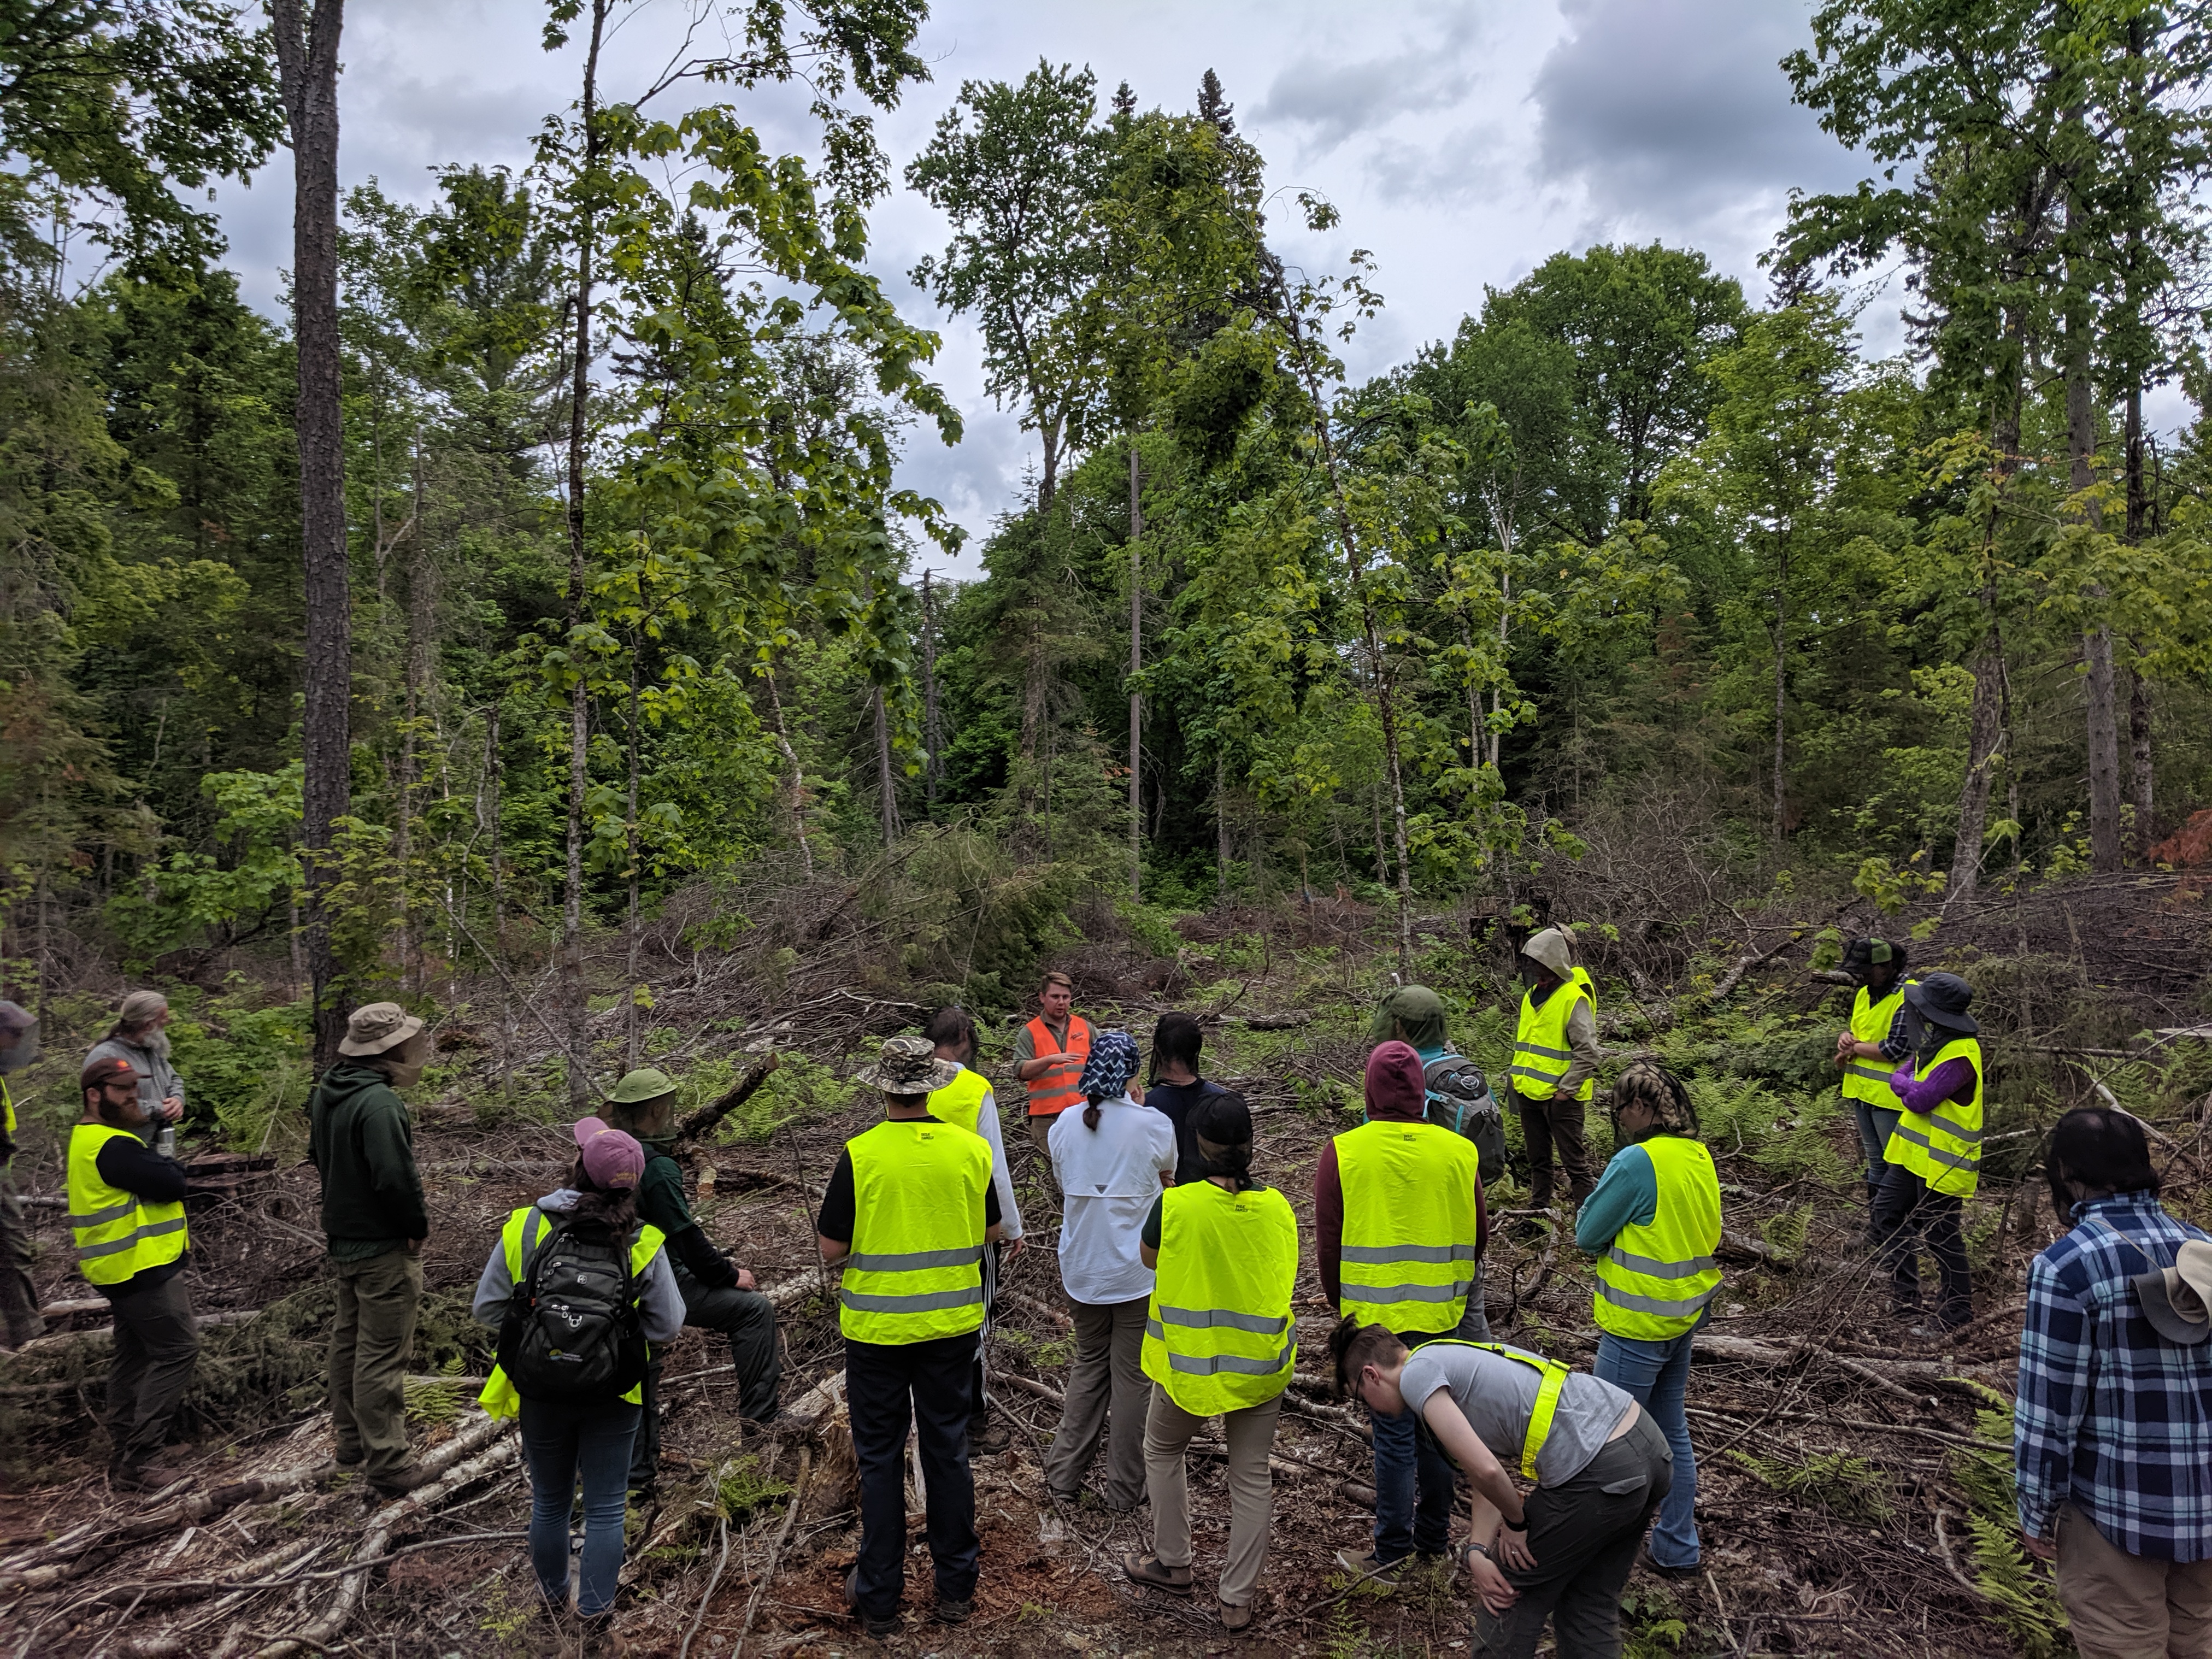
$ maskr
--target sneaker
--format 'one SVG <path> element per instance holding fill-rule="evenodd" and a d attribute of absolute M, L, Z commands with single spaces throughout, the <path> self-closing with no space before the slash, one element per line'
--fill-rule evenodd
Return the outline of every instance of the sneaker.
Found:
<path fill-rule="evenodd" d="M 858 1594 L 856 1566 L 849 1570 L 843 1583 L 843 1594 L 848 1607 L 854 1612 L 865 1633 L 872 1638 L 881 1639 L 895 1635 L 901 1627 L 902 1620 L 896 1611 L 885 1616 L 869 1613 L 860 1607 Z"/>
<path fill-rule="evenodd" d="M 972 1600 L 966 1598 L 950 1600 L 941 1598 L 937 1601 L 933 1611 L 933 1617 L 937 1622 L 949 1626 L 957 1626 L 967 1621 L 972 1613 Z"/>
<path fill-rule="evenodd" d="M 1012 1444 L 1011 1431 L 1003 1425 L 983 1419 L 970 1420 L 968 1431 L 969 1444 L 971 1454 L 994 1455 L 1006 1452 Z"/>
<path fill-rule="evenodd" d="M 1676 1567 L 1660 1563 L 1651 1555 L 1648 1542 L 1639 1545 L 1636 1559 L 1637 1566 L 1664 1579 L 1679 1582 L 1698 1578 L 1703 1571 L 1700 1563 Z"/>
<path fill-rule="evenodd" d="M 1387 1593 L 1395 1589 L 1398 1584 L 1401 1563 L 1382 1564 L 1371 1551 L 1355 1556 L 1350 1549 L 1335 1552 L 1335 1560 L 1340 1567 Z"/>

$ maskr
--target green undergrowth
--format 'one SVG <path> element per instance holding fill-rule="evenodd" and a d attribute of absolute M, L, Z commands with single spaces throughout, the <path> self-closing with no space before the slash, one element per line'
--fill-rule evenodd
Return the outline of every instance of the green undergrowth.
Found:
<path fill-rule="evenodd" d="M 1895 1518 L 1896 1507 L 1888 1476 L 1865 1460 L 1839 1452 L 1817 1455 L 1800 1460 L 1783 1456 L 1766 1458 L 1733 1449 L 1726 1455 L 1775 1493 L 1845 1521 L 1868 1524 L 1883 1524 Z"/>
<path fill-rule="evenodd" d="M 1946 1457 L 1948 1474 L 1968 1500 L 1968 1553 L 1978 1586 L 1991 1605 L 1991 1615 L 2030 1659 L 2050 1659 L 2071 1651 L 2064 1613 L 2057 1600 L 2046 1569 L 2027 1559 L 2019 1541 L 2013 1454 L 2013 1411 L 2002 1395 L 1975 1386 L 1982 1402 L 1976 1413 L 1975 1446 L 1952 1449 Z"/>

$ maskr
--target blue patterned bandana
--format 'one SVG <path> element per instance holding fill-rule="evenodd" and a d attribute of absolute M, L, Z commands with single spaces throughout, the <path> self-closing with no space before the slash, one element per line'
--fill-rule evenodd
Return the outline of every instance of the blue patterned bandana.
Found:
<path fill-rule="evenodd" d="M 1121 1097 L 1141 1066 L 1139 1048 L 1133 1037 L 1126 1030 L 1111 1030 L 1099 1034 L 1094 1040 L 1078 1088 L 1090 1100 Z"/>

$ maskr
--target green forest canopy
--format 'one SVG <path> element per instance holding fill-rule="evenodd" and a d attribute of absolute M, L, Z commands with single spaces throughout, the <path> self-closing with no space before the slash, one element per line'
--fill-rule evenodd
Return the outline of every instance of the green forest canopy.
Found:
<path fill-rule="evenodd" d="M 1003 858 L 1104 892 L 1131 883 L 1130 694 L 1142 696 L 1135 840 L 1143 898 L 1169 907 L 1339 887 L 1396 908 L 1519 896 L 1533 863 L 1598 831 L 1701 837 L 1752 885 L 1790 871 L 1894 902 L 2139 861 L 2212 795 L 2211 615 L 2200 428 L 2164 442 L 2143 429 L 2146 391 L 2202 388 L 2208 9 L 2014 1 L 1975 9 L 1978 35 L 1928 0 L 1838 0 L 1778 74 L 1867 165 L 1856 193 L 1796 200 L 1755 296 L 1690 247 L 1591 246 L 1468 300 L 1455 336 L 1359 384 L 1338 353 L 1382 300 L 1363 258 L 1326 278 L 1288 271 L 1268 243 L 1270 215 L 1335 223 L 1328 202 L 1275 198 L 1212 71 L 1188 111 L 1153 107 L 1069 64 L 959 88 L 905 178 L 951 227 L 914 279 L 981 332 L 989 387 L 1041 446 L 1034 492 L 1005 504 L 970 584 L 917 577 L 960 532 L 891 473 L 913 422 L 959 423 L 928 375 L 937 337 L 900 319 L 867 271 L 867 212 L 893 182 L 863 112 L 920 95 L 915 6 L 811 9 L 823 31 L 720 76 L 728 100 L 676 120 L 605 92 L 591 164 L 571 111 L 519 173 L 455 160 L 426 208 L 362 185 L 343 204 L 346 462 L 354 589 L 352 803 L 336 907 L 355 983 L 546 952 L 563 884 L 570 688 L 588 688 L 586 908 L 606 926 L 763 858 L 836 871 L 929 824 L 972 826 Z M 5 3 L 0 191 L 0 955 L 18 995 L 99 959 L 149 965 L 255 941 L 280 954 L 298 925 L 302 609 L 293 367 L 286 330 L 242 303 L 214 227 L 174 189 L 258 167 L 278 134 L 266 40 L 206 0 Z M 587 600 L 571 618 L 562 472 L 576 228 L 591 205 L 601 271 L 586 494 Z M 820 163 L 767 154 L 744 118 L 746 89 L 805 61 L 822 88 Z M 1908 351 L 1876 362 L 1860 351 L 1844 279 L 1894 262 L 1911 283 Z M 91 228 L 108 260 L 81 290 L 62 250 Z"/>

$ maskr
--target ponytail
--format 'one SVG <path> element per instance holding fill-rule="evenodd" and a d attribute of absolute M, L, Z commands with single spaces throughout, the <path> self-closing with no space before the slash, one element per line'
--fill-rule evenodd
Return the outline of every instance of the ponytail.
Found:
<path fill-rule="evenodd" d="M 1098 1129 L 1100 1121 L 1102 1102 L 1099 1098 L 1091 1098 L 1083 1110 L 1083 1121 L 1086 1129 L 1094 1133 Z"/>

